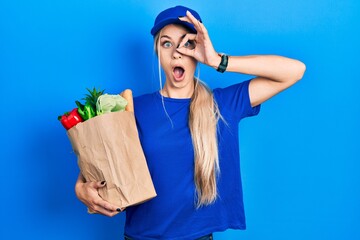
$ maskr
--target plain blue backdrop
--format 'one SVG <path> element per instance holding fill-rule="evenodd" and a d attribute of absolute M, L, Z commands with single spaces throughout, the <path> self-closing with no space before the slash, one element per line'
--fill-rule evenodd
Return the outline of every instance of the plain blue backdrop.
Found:
<path fill-rule="evenodd" d="M 1 0 L 0 5 L 0 64 L 1 94 L 1 189 L 0 208 L 1 212 L 0 239 L 121 239 L 123 233 L 124 213 L 112 218 L 86 214 L 86 207 L 78 201 L 74 193 L 74 186 L 78 173 L 77 163 L 64 129 L 57 120 L 57 116 L 74 107 L 74 101 L 83 97 L 87 87 L 99 87 L 116 94 L 125 88 L 132 88 L 135 96 L 159 89 L 156 64 L 150 32 L 154 19 L 161 10 L 181 3 L 197 10 L 200 14 L 217 51 L 236 55 L 259 54 L 276 54 L 296 58 L 306 63 L 307 71 L 302 81 L 262 105 L 260 116 L 243 120 L 240 126 L 242 167 L 245 207 L 248 229 L 244 231 L 229 230 L 215 235 L 216 239 L 272 240 L 305 239 L 352 240 L 360 239 L 360 156 L 359 152 L 360 118 L 359 42 L 360 2 L 356 0 L 301 0 L 184 1 L 86 0 Z M 229 73 L 221 74 L 201 64 L 200 77 L 212 87 L 223 87 L 250 78 L 244 75 Z"/>

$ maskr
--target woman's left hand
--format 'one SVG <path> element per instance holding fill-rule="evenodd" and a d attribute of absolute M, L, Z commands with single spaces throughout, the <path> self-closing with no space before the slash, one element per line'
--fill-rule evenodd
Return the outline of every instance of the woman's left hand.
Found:
<path fill-rule="evenodd" d="M 188 22 L 194 25 L 195 29 L 197 30 L 197 34 L 189 33 L 184 37 L 177 49 L 178 52 L 185 55 L 193 57 L 198 61 L 205 64 L 213 67 L 217 67 L 221 60 L 221 57 L 217 53 L 214 48 L 211 41 L 207 30 L 203 24 L 198 20 L 187 10 L 186 16 L 178 19 Z M 193 41 L 193 44 L 189 44 L 192 48 L 184 46 L 190 42 L 191 43 Z"/>

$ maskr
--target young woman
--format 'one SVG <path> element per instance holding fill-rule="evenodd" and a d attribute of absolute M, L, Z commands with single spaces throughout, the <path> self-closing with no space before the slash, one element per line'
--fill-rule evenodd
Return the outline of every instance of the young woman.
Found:
<path fill-rule="evenodd" d="M 140 138 L 157 194 L 155 198 L 147 202 L 126 209 L 125 239 L 212 239 L 212 232 L 230 229 L 246 229 L 245 221 L 240 172 L 238 128 L 239 121 L 243 118 L 256 115 L 260 109 L 260 104 L 294 84 L 303 77 L 305 66 L 301 61 L 279 56 L 268 55 L 264 56 L 230 56 L 216 52 L 207 31 L 198 13 L 191 9 L 181 6 L 177 6 L 165 10 L 158 15 L 151 32 L 154 37 L 155 50 L 166 78 L 163 88 L 156 92 L 134 98 L 136 120 Z M 234 72 L 257 76 L 249 80 L 221 89 L 209 90 L 206 85 L 194 76 L 198 61 L 220 72 Z M 106 184 L 102 182 L 86 182 L 80 173 L 75 188 L 78 198 L 93 211 L 109 216 L 113 216 L 118 213 L 119 209 L 99 197 L 97 190 Z"/>

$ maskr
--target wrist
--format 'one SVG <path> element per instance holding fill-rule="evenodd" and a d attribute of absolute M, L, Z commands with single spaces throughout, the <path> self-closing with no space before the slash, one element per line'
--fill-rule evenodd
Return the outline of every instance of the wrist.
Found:
<path fill-rule="evenodd" d="M 217 53 L 216 54 L 212 59 L 212 60 L 209 65 L 216 70 L 221 62 L 221 55 Z"/>
<path fill-rule="evenodd" d="M 224 54 L 218 54 L 221 58 L 221 60 L 217 68 L 216 69 L 218 72 L 223 73 L 226 71 L 228 65 L 229 57 L 228 55 Z"/>

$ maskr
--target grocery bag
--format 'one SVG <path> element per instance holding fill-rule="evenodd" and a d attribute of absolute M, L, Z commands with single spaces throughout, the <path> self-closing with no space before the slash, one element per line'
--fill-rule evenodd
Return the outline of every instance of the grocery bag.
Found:
<path fill-rule="evenodd" d="M 133 112 L 124 111 L 122 112 L 113 112 L 100 115 L 78 124 L 67 131 L 68 136 L 75 154 L 77 155 L 79 168 L 86 181 L 106 181 L 106 186 L 99 189 L 99 195 L 105 200 L 119 207 L 123 211 L 126 207 L 142 203 L 155 197 L 156 194 L 140 142 Z"/>

